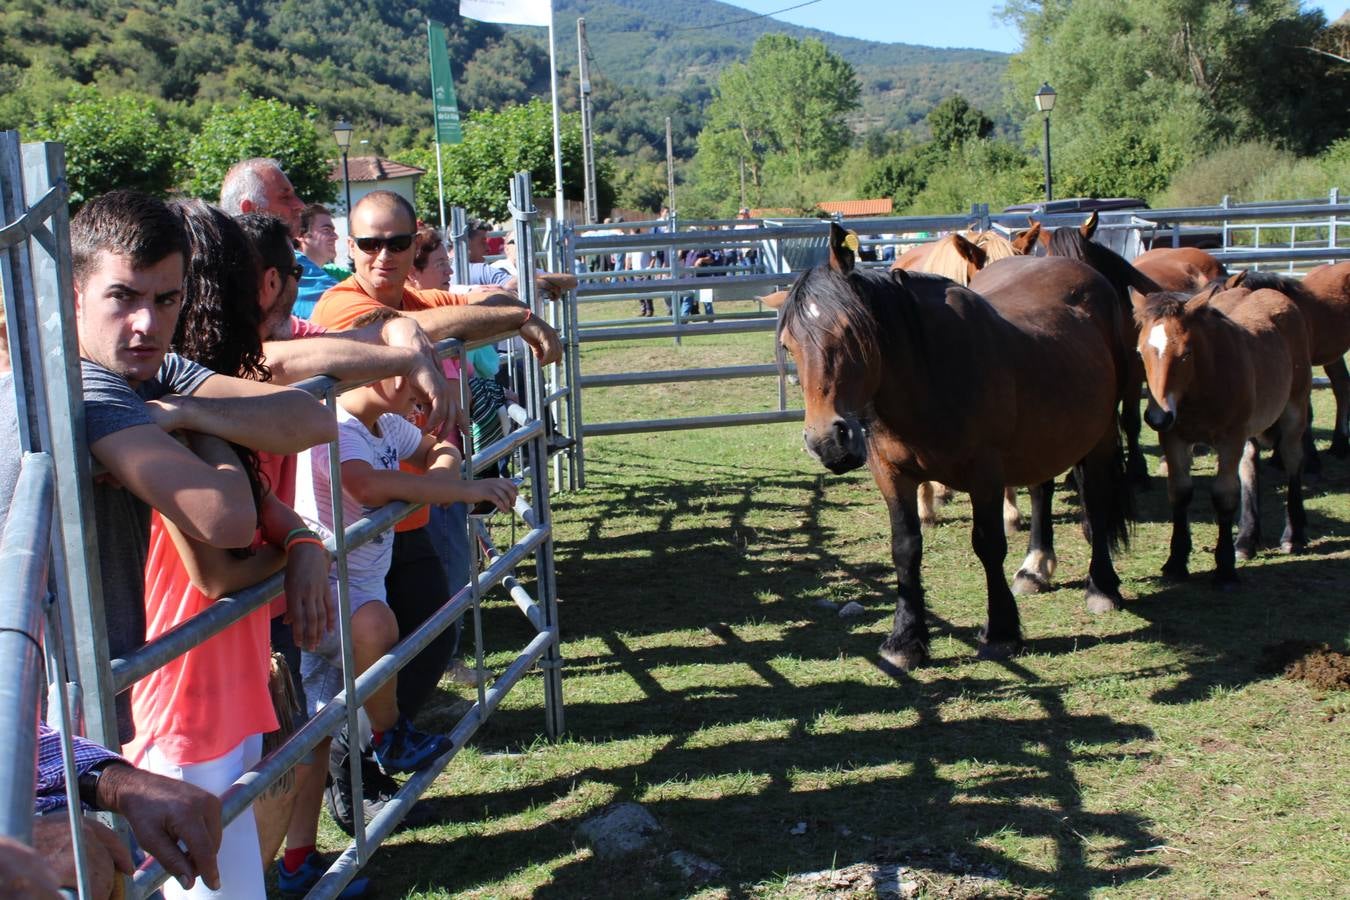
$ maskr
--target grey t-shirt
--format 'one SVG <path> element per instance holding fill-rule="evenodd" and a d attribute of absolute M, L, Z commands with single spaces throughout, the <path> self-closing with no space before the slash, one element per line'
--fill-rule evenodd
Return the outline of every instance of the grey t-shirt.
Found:
<path fill-rule="evenodd" d="M 96 481 L 93 492 L 104 609 L 111 657 L 117 658 L 145 643 L 144 572 L 149 543 L 150 507 L 126 489 Z M 144 402 L 172 394 L 192 395 L 213 372 L 201 365 L 169 352 L 155 378 L 135 389 L 123 378 L 87 360 L 81 361 L 87 439 L 89 447 L 103 438 L 127 428 L 155 423 Z M 134 735 L 128 692 L 118 697 L 118 728 L 123 744 Z"/>

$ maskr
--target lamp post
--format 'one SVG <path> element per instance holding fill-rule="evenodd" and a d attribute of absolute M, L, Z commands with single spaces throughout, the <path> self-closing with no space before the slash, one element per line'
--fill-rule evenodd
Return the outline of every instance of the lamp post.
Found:
<path fill-rule="evenodd" d="M 1055 104 L 1056 94 L 1054 89 L 1045 81 L 1034 96 L 1035 103 L 1038 110 L 1044 114 L 1044 138 L 1045 198 L 1048 204 L 1052 199 L 1051 153 L 1050 144 L 1050 114 Z"/>
<path fill-rule="evenodd" d="M 350 215 L 351 209 L 350 188 L 348 164 L 348 153 L 352 138 L 353 126 L 341 118 L 332 128 L 334 139 L 341 153 L 344 199 L 345 207 L 344 218 L 346 222 L 345 230 L 350 236 Z M 349 269 L 351 267 L 350 256 L 347 261 Z"/>

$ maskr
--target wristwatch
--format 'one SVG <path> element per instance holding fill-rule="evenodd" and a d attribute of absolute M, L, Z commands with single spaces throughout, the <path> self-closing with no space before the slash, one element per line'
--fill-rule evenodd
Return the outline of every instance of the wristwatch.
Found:
<path fill-rule="evenodd" d="M 98 789 L 99 781 L 104 771 L 113 765 L 127 765 L 125 761 L 119 758 L 108 758 L 95 763 L 87 770 L 78 776 L 77 785 L 79 798 L 83 804 L 95 810 L 102 810 L 98 800 Z"/>

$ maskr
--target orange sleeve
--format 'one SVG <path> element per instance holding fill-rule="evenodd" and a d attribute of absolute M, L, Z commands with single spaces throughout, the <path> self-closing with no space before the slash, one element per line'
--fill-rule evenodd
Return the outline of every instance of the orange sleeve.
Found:
<path fill-rule="evenodd" d="M 373 310 L 383 309 L 384 305 L 360 289 L 352 277 L 325 291 L 310 316 L 310 321 L 334 331 L 344 331 L 352 329 L 356 319 Z"/>

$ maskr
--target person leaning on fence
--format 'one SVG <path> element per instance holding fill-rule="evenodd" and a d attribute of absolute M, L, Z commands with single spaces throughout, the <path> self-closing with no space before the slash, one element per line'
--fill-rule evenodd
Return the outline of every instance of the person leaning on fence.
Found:
<path fill-rule="evenodd" d="M 336 261 L 336 244 L 338 235 L 330 211 L 322 204 L 308 204 L 302 211 L 300 219 L 300 230 L 296 241 L 298 252 L 295 259 L 301 268 L 293 314 L 306 320 L 323 293 L 329 288 L 337 284 L 339 280 L 325 268 Z"/>
<path fill-rule="evenodd" d="M 181 223 L 163 202 L 135 191 L 116 191 L 91 200 L 75 215 L 70 228 L 77 329 L 80 349 L 87 439 L 91 453 L 106 470 L 92 486 L 107 642 L 112 657 L 122 656 L 145 642 L 144 573 L 152 508 L 193 539 L 218 548 L 248 547 L 252 540 L 258 516 L 247 477 L 230 443 L 273 453 L 295 452 L 331 439 L 336 427 L 322 404 L 303 392 L 219 374 L 168 351 L 176 327 L 183 290 L 187 242 Z M 321 631 L 327 622 L 327 607 L 301 597 L 290 613 L 303 630 Z M 128 696 L 118 702 L 118 727 L 124 742 L 134 735 Z M 186 446 L 169 436 L 182 431 Z"/>
<path fill-rule="evenodd" d="M 453 445 L 432 435 L 425 435 L 408 421 L 416 400 L 405 378 L 395 377 L 348 391 L 338 397 L 338 451 L 342 478 L 343 522 L 353 522 L 392 502 L 463 503 L 489 502 L 505 511 L 515 502 L 515 485 L 507 479 L 462 480 L 458 474 L 462 459 Z M 388 534 L 381 534 L 347 555 L 353 653 L 358 675 L 387 653 L 399 639 L 399 623 L 391 609 L 386 583 L 395 549 Z M 363 705 L 372 729 L 372 751 L 385 774 L 410 772 L 425 767 L 451 749 L 448 737 L 418 732 L 398 703 L 397 676 L 386 681 Z M 302 465 L 297 500 L 304 515 L 327 532 L 334 528 L 328 446 L 309 450 L 309 467 Z M 340 648 L 335 631 L 316 650 L 303 656 L 305 694 L 312 715 L 342 689 Z M 399 460 L 409 460 L 423 470 L 420 474 L 398 471 Z"/>
<path fill-rule="evenodd" d="M 263 735 L 279 729 L 268 679 L 271 672 L 270 623 L 272 612 L 285 613 L 287 598 L 326 605 L 330 621 L 335 612 L 328 590 L 329 555 L 317 542 L 294 539 L 309 532 L 303 520 L 270 490 L 257 453 L 238 447 L 259 511 L 259 535 L 246 550 L 222 550 L 192 539 L 157 513 L 153 517 L 145 577 L 147 637 L 154 638 L 176 628 L 220 598 L 255 584 L 284 568 L 286 592 L 271 609 L 263 607 L 138 682 L 131 695 L 137 735 L 125 751 L 138 766 L 221 794 L 262 757 Z M 259 381 L 270 380 L 261 349 L 265 314 L 256 300 L 264 273 L 250 237 L 228 215 L 198 200 L 172 204 L 189 235 L 189 265 L 172 350 L 219 373 Z M 223 897 L 265 897 L 258 829 L 251 806 L 226 827 L 221 849 Z M 213 896 L 202 887 L 186 893 L 169 886 L 165 896 Z M 293 265 L 280 276 L 294 282 Z"/>

